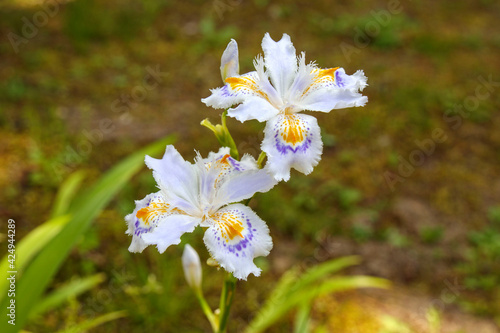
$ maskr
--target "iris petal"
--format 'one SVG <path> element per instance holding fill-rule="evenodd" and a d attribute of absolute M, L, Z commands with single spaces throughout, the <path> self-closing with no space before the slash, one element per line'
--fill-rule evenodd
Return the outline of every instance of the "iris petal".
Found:
<path fill-rule="evenodd" d="M 141 252 L 149 245 L 142 239 L 143 235 L 153 232 L 163 221 L 167 216 L 185 213 L 167 203 L 161 192 L 158 192 L 147 195 L 144 199 L 136 201 L 136 206 L 133 212 L 125 217 L 128 227 L 127 234 L 132 235 L 132 242 L 129 248 L 129 252 Z"/>
<path fill-rule="evenodd" d="M 292 43 L 289 35 L 285 34 L 284 33 L 280 41 L 276 42 L 270 37 L 269 33 L 266 33 L 262 41 L 262 48 L 264 52 L 265 65 L 269 73 L 273 85 L 276 89 L 280 96 L 284 96 L 294 79 L 297 69 L 297 64 L 296 51 Z"/>
<path fill-rule="evenodd" d="M 227 271 L 232 273 L 236 278 L 246 280 L 249 274 L 260 275 L 261 270 L 254 264 L 253 259 L 260 256 L 264 256 L 268 255 L 273 246 L 267 225 L 248 207 L 241 204 L 234 204 L 221 209 L 210 218 L 213 220 L 212 226 L 205 232 L 204 241 L 211 256 Z"/>
<path fill-rule="evenodd" d="M 320 131 L 316 118 L 308 115 L 300 114 L 292 114 L 288 115 L 280 115 L 267 122 L 265 130 L 265 137 L 262 144 L 262 150 L 267 153 L 268 159 L 266 166 L 277 180 L 283 180 L 287 181 L 290 177 L 290 169 L 294 168 L 305 174 L 309 174 L 318 163 L 321 157 L 323 144 L 321 140 Z"/>
<path fill-rule="evenodd" d="M 198 200 L 198 177 L 196 173 L 196 168 L 190 163 L 184 160 L 173 145 L 168 145 L 162 159 L 156 159 L 146 155 L 145 162 L 148 167 L 153 170 L 153 175 L 156 181 L 171 204 L 180 209 L 189 212 L 196 209 L 196 205 Z"/>
<path fill-rule="evenodd" d="M 175 245 L 179 244 L 181 240 L 180 237 L 185 233 L 192 232 L 197 225 L 201 222 L 201 219 L 192 216 L 177 214 L 179 215 L 170 215 L 164 218 L 158 226 L 152 232 L 143 234 L 142 238 L 147 245 L 156 245 L 160 253 L 162 253 L 171 245 Z"/>
<path fill-rule="evenodd" d="M 300 109 L 304 110 L 328 112 L 334 109 L 363 106 L 367 103 L 368 98 L 357 91 L 363 90 L 367 85 L 366 83 L 367 79 L 361 70 L 352 75 L 346 75 L 343 68 L 332 68 L 330 69 L 314 69 L 311 73 L 315 76 L 310 86 L 305 89 L 297 100 L 297 104 Z"/>

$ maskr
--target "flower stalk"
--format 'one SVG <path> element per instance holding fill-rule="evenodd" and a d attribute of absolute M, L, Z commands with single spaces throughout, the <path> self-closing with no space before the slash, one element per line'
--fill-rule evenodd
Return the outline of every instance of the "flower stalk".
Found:
<path fill-rule="evenodd" d="M 202 289 L 193 289 L 197 298 L 198 301 L 205 315 L 209 321 L 211 325 L 213 332 L 215 333 L 219 331 L 219 322 L 218 318 L 212 311 L 210 307 L 205 299 L 201 290 Z"/>
<path fill-rule="evenodd" d="M 220 306 L 219 308 L 221 312 L 220 314 L 219 329 L 216 333 L 224 333 L 226 332 L 229 315 L 235 291 L 236 279 L 231 273 L 227 273 L 226 278 L 224 282 L 220 300 Z"/>
<path fill-rule="evenodd" d="M 221 119 L 222 127 L 224 131 L 225 146 L 229 147 L 231 156 L 237 160 L 239 160 L 239 153 L 234 140 L 231 135 L 227 126 L 226 122 L 227 114 L 227 110 L 226 110 L 221 114 Z"/>

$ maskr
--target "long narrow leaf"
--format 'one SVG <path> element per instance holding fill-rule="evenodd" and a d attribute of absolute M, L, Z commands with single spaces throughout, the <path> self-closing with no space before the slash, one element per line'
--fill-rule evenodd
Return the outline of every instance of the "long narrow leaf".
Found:
<path fill-rule="evenodd" d="M 299 290 L 307 287 L 311 284 L 314 283 L 330 274 L 334 273 L 346 267 L 355 265 L 360 263 L 361 258 L 357 256 L 347 256 L 328 261 L 312 267 L 302 275 L 298 281 L 293 285 L 292 291 Z"/>
<path fill-rule="evenodd" d="M 308 270 L 300 276 L 296 268 L 291 269 L 285 273 L 257 315 L 247 329 L 247 333 L 260 332 L 262 327 L 268 327 L 275 318 L 274 314 L 286 313 L 290 309 L 287 305 L 287 300 L 293 292 L 298 291 L 306 287 L 329 274 L 336 272 L 343 268 L 354 265 L 360 261 L 360 258 L 356 256 L 349 256 L 332 260 L 313 267 Z"/>
<path fill-rule="evenodd" d="M 313 288 L 307 289 L 297 293 L 295 293 L 287 299 L 287 306 L 291 308 L 303 302 L 311 301 L 315 298 L 331 293 L 361 288 L 387 288 L 391 285 L 388 280 L 381 278 L 366 276 L 344 276 L 340 277 L 334 277 L 327 280 Z"/>
<path fill-rule="evenodd" d="M 294 333 L 308 333 L 310 330 L 310 316 L 311 304 L 308 302 L 303 302 L 298 308 L 298 310 L 295 319 L 294 329 Z"/>
<path fill-rule="evenodd" d="M 0 263 L 0 274 L 4 274 L 8 271 L 17 271 L 17 276 L 20 277 L 25 267 L 30 261 L 62 228 L 67 221 L 69 221 L 69 216 L 64 216 L 67 212 L 68 207 L 83 179 L 84 173 L 81 171 L 77 171 L 72 174 L 62 183 L 57 195 L 54 203 L 50 220 L 37 227 L 22 239 L 16 247 L 15 269 L 8 269 L 8 255 L 5 256 Z M 0 304 L 7 295 L 8 282 L 5 278 L 0 278 Z"/>
<path fill-rule="evenodd" d="M 62 184 L 56 196 L 52 209 L 51 217 L 54 218 L 66 214 L 71 202 L 80 186 L 84 178 L 85 173 L 81 169 L 71 174 Z"/>
<path fill-rule="evenodd" d="M 279 281 L 269 297 L 267 299 L 263 306 L 260 309 L 255 317 L 247 328 L 245 332 L 248 333 L 260 332 L 258 328 L 266 325 L 269 315 L 276 311 L 276 308 L 283 306 L 284 303 L 291 287 L 298 277 L 298 273 L 296 269 L 292 268 L 286 272 Z"/>
<path fill-rule="evenodd" d="M 59 306 L 70 298 L 75 297 L 99 284 L 105 280 L 105 276 L 102 272 L 88 277 L 75 279 L 58 288 L 39 302 L 32 310 L 29 316 L 29 319 L 42 314 Z"/>
<path fill-rule="evenodd" d="M 0 322 L 0 332 L 8 333 L 17 331 L 24 326 L 33 307 L 39 300 L 42 294 L 79 238 L 87 229 L 101 211 L 133 175 L 143 167 L 144 154 L 154 155 L 165 149 L 165 145 L 172 142 L 174 138 L 168 137 L 141 150 L 125 159 L 108 172 L 95 184 L 73 202 L 69 210 L 72 218 L 63 229 L 40 253 L 31 263 L 17 284 L 16 301 L 16 326 L 9 325 L 6 320 Z M 8 305 L 6 298 L 0 307 L 5 309 Z"/>
<path fill-rule="evenodd" d="M 366 276 L 346 276 L 344 277 L 335 277 L 327 280 L 313 288 L 307 288 L 303 290 L 289 294 L 273 307 L 268 307 L 266 312 L 260 310 L 258 317 L 255 318 L 249 326 L 246 333 L 254 333 L 263 332 L 296 306 L 305 302 L 311 302 L 317 297 L 330 293 L 360 288 L 388 288 L 389 282 L 384 279 Z"/>
<path fill-rule="evenodd" d="M 78 324 L 75 326 L 58 331 L 58 333 L 77 333 L 86 332 L 95 327 L 107 322 L 121 318 L 126 316 L 126 311 L 116 311 L 100 316 L 96 318 L 90 319 Z"/>
<path fill-rule="evenodd" d="M 15 250 L 15 265 L 14 269 L 9 269 L 8 257 L 9 253 L 5 255 L 0 264 L 0 291 L 0 304 L 6 299 L 9 282 L 4 275 L 9 271 L 17 271 L 17 277 L 21 276 L 24 270 L 29 263 L 39 252 L 48 243 L 55 237 L 69 220 L 70 216 L 60 216 L 50 220 L 35 228 L 18 243 Z"/>

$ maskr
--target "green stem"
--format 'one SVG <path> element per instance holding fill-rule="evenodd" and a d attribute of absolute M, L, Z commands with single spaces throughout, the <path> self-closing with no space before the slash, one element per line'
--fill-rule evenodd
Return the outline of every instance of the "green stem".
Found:
<path fill-rule="evenodd" d="M 227 119 L 227 111 L 228 113 L 227 109 L 222 113 L 221 118 L 221 123 L 223 127 L 223 128 L 227 130 L 226 117 Z"/>
<path fill-rule="evenodd" d="M 210 307 L 206 301 L 201 291 L 202 290 L 195 290 L 195 292 L 196 296 L 205 315 L 209 321 L 211 325 L 213 332 L 216 333 L 218 332 L 218 321 L 216 317 L 212 311 Z"/>
<path fill-rule="evenodd" d="M 216 333 L 224 333 L 226 332 L 230 309 L 231 308 L 236 284 L 236 280 L 231 273 L 227 273 L 224 283 L 220 301 L 220 309 L 221 313 L 220 314 L 219 329 Z"/>
<path fill-rule="evenodd" d="M 226 110 L 222 113 L 221 120 L 221 124 L 223 128 L 225 135 L 226 144 L 229 146 L 230 150 L 231 156 L 237 160 L 239 160 L 239 153 L 234 140 L 231 135 L 227 127 L 226 119 L 227 117 L 227 110 Z"/>

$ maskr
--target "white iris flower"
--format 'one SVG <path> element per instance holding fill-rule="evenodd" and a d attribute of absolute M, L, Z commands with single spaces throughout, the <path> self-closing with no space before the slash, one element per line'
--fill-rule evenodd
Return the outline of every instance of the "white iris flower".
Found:
<path fill-rule="evenodd" d="M 259 56 L 254 60 L 255 71 L 239 75 L 237 63 L 238 59 L 237 45 L 235 41 L 231 41 L 222 58 L 221 73 L 223 68 L 232 68 L 223 72 L 222 76 L 225 80 L 225 86 L 211 90 L 212 95 L 202 100 L 207 106 L 218 108 L 228 108 L 239 103 L 239 105 L 228 110 L 228 115 L 242 122 L 255 119 L 261 122 L 266 122 L 265 137 L 262 143 L 262 150 L 269 156 L 266 166 L 277 180 L 288 180 L 290 176 L 290 169 L 294 168 L 305 174 L 310 174 L 321 158 L 323 145 L 316 117 L 298 113 L 304 110 L 326 112 L 336 109 L 358 106 L 364 106 L 367 102 L 367 97 L 359 93 L 367 86 L 367 79 L 361 69 L 352 75 L 347 75 L 342 68 L 319 69 L 314 63 L 306 64 L 304 51 L 298 58 L 289 36 L 285 33 L 281 40 L 276 43 L 267 32 L 262 41 L 263 57 Z M 234 76 L 224 77 L 229 73 L 234 73 Z"/>
<path fill-rule="evenodd" d="M 246 205 L 235 203 L 252 197 L 257 192 L 268 192 L 276 183 L 275 179 L 263 169 L 258 169 L 254 158 L 247 155 L 238 161 L 229 156 L 229 147 L 221 148 L 218 153 L 210 153 L 206 160 L 198 156 L 193 164 L 186 162 L 173 146 L 169 144 L 162 159 L 156 159 L 146 156 L 146 164 L 151 169 L 160 190 L 136 202 L 136 209 L 125 218 L 128 224 L 128 234 L 133 236 L 129 251 L 134 252 L 141 252 L 149 245 L 155 245 L 162 254 L 170 245 L 180 244 L 180 238 L 184 233 L 193 231 L 196 226 L 207 227 L 204 237 L 204 241 L 211 256 L 225 269 L 239 279 L 246 279 L 250 273 L 259 276 L 261 270 L 252 262 L 255 257 L 268 255 L 273 245 L 267 225 Z"/>

